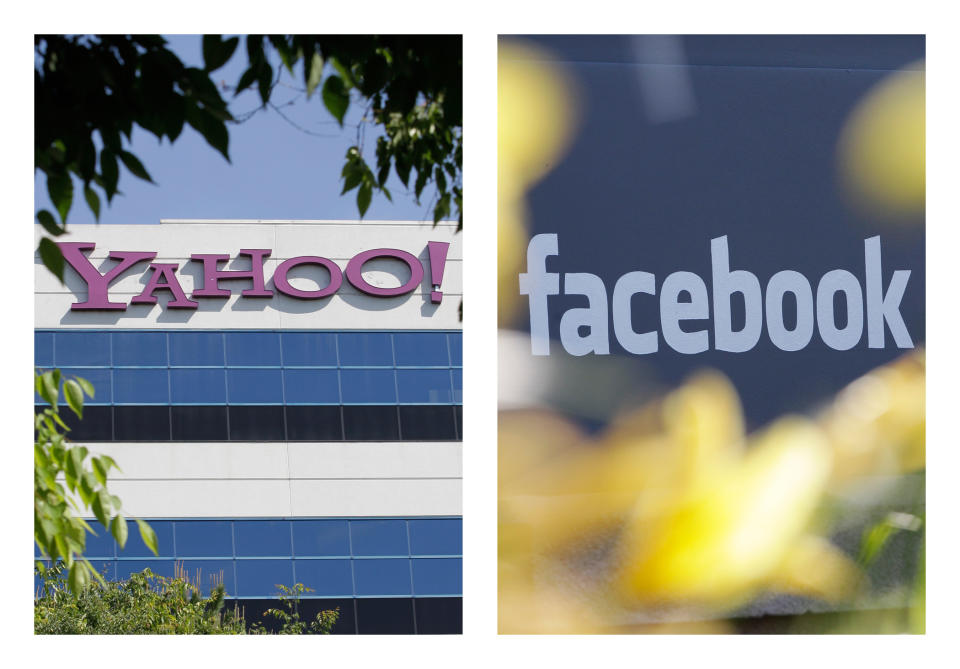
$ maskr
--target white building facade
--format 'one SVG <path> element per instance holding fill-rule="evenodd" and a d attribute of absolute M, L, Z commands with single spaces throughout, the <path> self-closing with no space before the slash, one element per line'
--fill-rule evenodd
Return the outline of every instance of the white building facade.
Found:
<path fill-rule="evenodd" d="M 205 583 L 221 576 L 229 595 L 243 604 L 249 621 L 274 602 L 278 585 L 302 583 L 313 590 L 302 603 L 304 614 L 338 606 L 340 633 L 460 633 L 462 614 L 462 343 L 459 317 L 462 297 L 462 235 L 453 223 L 322 221 L 163 221 L 158 225 L 74 225 L 59 241 L 68 262 L 64 286 L 35 259 L 35 365 L 89 379 L 97 392 L 69 437 L 115 459 L 122 469 L 109 483 L 128 515 L 147 519 L 158 533 L 161 555 L 153 556 L 134 534 L 122 552 L 108 536 L 90 538 L 86 555 L 111 578 L 121 579 L 144 568 L 169 576 L 178 562 Z"/>

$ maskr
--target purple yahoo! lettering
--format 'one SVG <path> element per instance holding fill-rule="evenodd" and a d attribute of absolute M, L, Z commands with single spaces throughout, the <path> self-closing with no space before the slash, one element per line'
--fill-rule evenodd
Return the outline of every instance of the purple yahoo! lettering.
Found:
<path fill-rule="evenodd" d="M 105 274 L 100 273 L 82 252 L 84 250 L 94 250 L 96 243 L 80 242 L 59 242 L 58 245 L 67 261 L 87 284 L 88 294 L 86 301 L 71 304 L 71 310 L 126 310 L 128 304 L 109 301 L 108 289 L 110 284 L 125 271 L 139 262 L 151 260 L 156 257 L 156 252 L 140 252 L 118 251 L 110 252 L 109 257 L 121 262 Z"/>
<path fill-rule="evenodd" d="M 283 261 L 276 269 L 273 278 L 274 284 L 278 291 L 284 294 L 301 299 L 315 299 L 329 296 L 333 294 L 340 288 L 343 279 L 341 270 L 337 264 L 326 258 L 315 256 L 300 256 Z M 290 284 L 287 278 L 287 273 L 295 267 L 304 264 L 313 264 L 320 265 L 326 268 L 330 276 L 329 284 L 324 288 L 311 291 L 297 289 Z"/>
<path fill-rule="evenodd" d="M 401 295 L 414 291 L 424 277 L 424 269 L 417 257 L 405 251 L 394 249 L 372 249 L 358 254 L 349 261 L 345 273 L 351 284 L 364 293 L 377 296 L 394 296 Z M 407 264 L 411 272 L 410 279 L 401 286 L 392 288 L 384 288 L 371 285 L 362 277 L 362 265 L 368 261 L 380 257 L 384 257 L 397 259 Z"/>
<path fill-rule="evenodd" d="M 167 302 L 165 307 L 174 308 L 195 309 L 199 306 L 198 302 L 192 301 L 187 298 L 176 275 L 176 271 L 180 265 L 176 263 L 151 263 L 150 268 L 154 270 L 143 292 L 132 298 L 131 304 L 157 304 L 157 298 L 152 294 L 157 290 L 169 290 L 173 295 L 175 299 Z M 160 283 L 161 278 L 166 279 L 165 283 Z"/>
<path fill-rule="evenodd" d="M 251 270 L 222 270 L 217 267 L 218 263 L 228 261 L 231 257 L 226 254 L 192 254 L 190 259 L 203 262 L 203 287 L 192 292 L 191 297 L 227 297 L 231 296 L 231 291 L 219 288 L 219 280 L 229 280 L 252 279 L 254 288 L 241 291 L 241 295 L 247 297 L 272 297 L 274 292 L 266 289 L 263 270 L 264 258 L 272 254 L 270 249 L 241 249 L 237 255 L 251 255 Z"/>

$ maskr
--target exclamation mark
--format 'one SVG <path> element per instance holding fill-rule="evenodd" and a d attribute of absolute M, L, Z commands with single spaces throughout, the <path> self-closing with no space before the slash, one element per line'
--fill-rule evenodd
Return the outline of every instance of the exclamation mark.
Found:
<path fill-rule="evenodd" d="M 449 243 L 443 242 L 436 242 L 430 241 L 428 244 L 428 250 L 430 261 L 431 282 L 433 287 L 431 294 L 431 302 L 436 304 L 441 302 L 443 294 L 439 289 L 442 282 Z"/>

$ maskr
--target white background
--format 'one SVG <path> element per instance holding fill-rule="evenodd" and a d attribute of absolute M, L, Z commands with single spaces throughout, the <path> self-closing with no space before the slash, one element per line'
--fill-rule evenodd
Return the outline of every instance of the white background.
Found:
<path fill-rule="evenodd" d="M 4 404 L 9 434 L 4 483 L 4 602 L 0 609 L 9 665 L 114 666 L 160 666 L 229 663 L 243 666 L 309 665 L 414 667 L 463 665 L 467 666 L 820 667 L 956 667 L 960 594 L 958 524 L 957 390 L 956 339 L 960 335 L 955 274 L 957 238 L 957 24 L 946 3 L 902 2 L 703 3 L 625 2 L 500 2 L 454 3 L 446 1 L 335 3 L 286 2 L 277 6 L 193 2 L 52 2 L 6 9 L 3 46 L 5 135 L 4 194 L 8 213 L 4 308 L 9 324 L 4 333 Z M 460 637 L 350 637 L 117 639 L 93 637 L 78 639 L 31 637 L 32 580 L 21 577 L 32 561 L 29 498 L 29 395 L 22 390 L 31 374 L 33 200 L 31 161 L 32 32 L 129 32 L 464 32 L 466 218 L 464 340 L 465 345 L 464 536 L 464 635 Z M 923 637 L 496 637 L 496 414 L 495 409 L 496 33 L 566 32 L 697 33 L 721 32 L 856 33 L 927 33 L 928 189 L 928 510 L 927 635 Z"/>

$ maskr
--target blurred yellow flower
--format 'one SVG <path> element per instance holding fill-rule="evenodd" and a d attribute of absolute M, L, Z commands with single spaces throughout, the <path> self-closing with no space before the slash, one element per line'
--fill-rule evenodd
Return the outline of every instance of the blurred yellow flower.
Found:
<path fill-rule="evenodd" d="M 839 146 L 841 170 L 846 186 L 858 205 L 871 215 L 890 220 L 909 219 L 922 221 L 925 202 L 925 73 L 920 60 L 888 76 L 872 88 L 851 114 L 842 133 Z"/>

